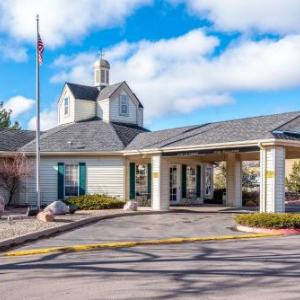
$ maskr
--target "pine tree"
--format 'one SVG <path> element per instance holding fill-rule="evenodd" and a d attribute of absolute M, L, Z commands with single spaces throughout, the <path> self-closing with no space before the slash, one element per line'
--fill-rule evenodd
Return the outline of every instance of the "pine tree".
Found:
<path fill-rule="evenodd" d="M 11 116 L 12 110 L 8 110 L 4 108 L 3 102 L 0 102 L 0 128 L 8 128 L 17 129 L 21 129 L 21 128 L 18 122 L 14 122 L 13 125 L 11 121 Z"/>
<path fill-rule="evenodd" d="M 300 193 L 300 161 L 298 162 L 294 162 L 292 167 L 292 171 L 290 175 L 286 179 L 286 185 L 289 191 L 291 192 Z"/>

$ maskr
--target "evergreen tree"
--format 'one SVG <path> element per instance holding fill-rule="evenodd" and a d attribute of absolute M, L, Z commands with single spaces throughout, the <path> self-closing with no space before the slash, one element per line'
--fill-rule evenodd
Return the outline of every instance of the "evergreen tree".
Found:
<path fill-rule="evenodd" d="M 300 161 L 298 162 L 294 162 L 292 167 L 292 171 L 290 175 L 286 179 L 286 183 L 287 189 L 291 192 L 300 193 Z"/>
<path fill-rule="evenodd" d="M 17 129 L 21 129 L 21 128 L 18 122 L 14 122 L 12 125 L 11 119 L 11 115 L 12 111 L 10 110 L 5 109 L 3 105 L 3 102 L 0 102 L 0 128 L 8 128 Z"/>

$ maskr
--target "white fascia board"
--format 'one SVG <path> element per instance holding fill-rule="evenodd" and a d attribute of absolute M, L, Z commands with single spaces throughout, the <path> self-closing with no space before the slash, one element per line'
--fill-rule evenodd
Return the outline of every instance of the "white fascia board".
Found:
<path fill-rule="evenodd" d="M 202 150 L 219 149 L 239 147 L 248 147 L 261 145 L 264 146 L 278 145 L 289 146 L 300 147 L 300 141 L 283 140 L 275 139 L 267 139 L 265 140 L 257 140 L 245 141 L 235 142 L 221 143 L 201 145 L 184 146 L 172 147 L 167 147 L 162 149 L 158 148 L 140 150 L 136 150 L 124 151 L 124 155 L 134 155 L 152 153 L 176 152 L 179 151 Z"/>

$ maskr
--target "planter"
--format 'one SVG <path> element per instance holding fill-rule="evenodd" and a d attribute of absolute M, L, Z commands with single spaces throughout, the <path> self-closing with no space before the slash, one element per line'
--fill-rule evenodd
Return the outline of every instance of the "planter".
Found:
<path fill-rule="evenodd" d="M 278 235 L 289 235 L 300 234 L 300 229 L 288 229 L 290 228 L 282 229 L 274 229 L 262 228 L 250 227 L 241 225 L 237 225 L 236 227 L 238 231 L 240 231 L 250 233 L 264 233 Z"/>

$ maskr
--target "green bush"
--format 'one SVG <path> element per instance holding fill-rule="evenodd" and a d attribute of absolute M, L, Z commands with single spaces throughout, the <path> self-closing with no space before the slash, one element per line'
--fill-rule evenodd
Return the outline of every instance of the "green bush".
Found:
<path fill-rule="evenodd" d="M 248 214 L 236 215 L 235 218 L 236 223 L 240 225 L 252 227 L 263 228 L 277 229 L 284 228 L 300 228 L 300 214 L 278 213 L 256 213 L 254 214 Z"/>
<path fill-rule="evenodd" d="M 78 196 L 71 197 L 66 200 L 66 203 L 70 205 L 70 204 L 78 206 L 79 209 L 84 210 L 91 210 L 108 209 L 112 209 L 123 208 L 125 202 L 116 198 L 105 195 L 95 194 L 94 195 L 90 195 Z"/>

